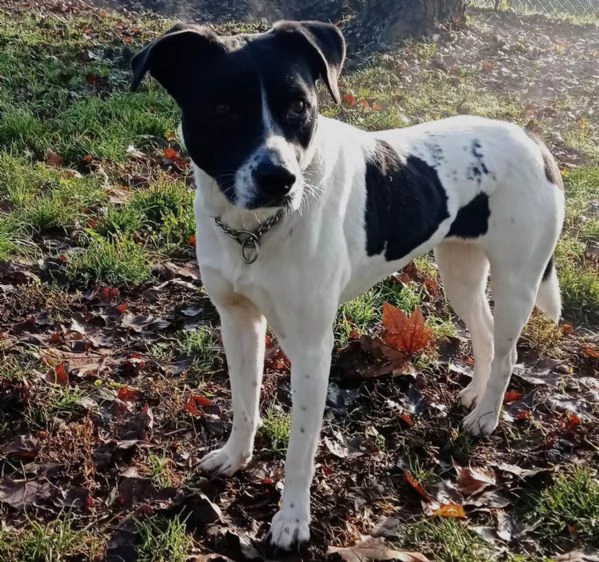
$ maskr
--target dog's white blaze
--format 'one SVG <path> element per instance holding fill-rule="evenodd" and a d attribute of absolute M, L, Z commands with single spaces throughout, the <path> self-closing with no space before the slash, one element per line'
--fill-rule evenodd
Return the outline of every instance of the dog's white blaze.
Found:
<path fill-rule="evenodd" d="M 252 179 L 252 172 L 260 161 L 267 158 L 274 163 L 284 167 L 296 176 L 296 183 L 292 189 L 292 209 L 297 208 L 301 199 L 301 169 L 294 148 L 288 143 L 273 117 L 268 104 L 267 94 L 263 86 L 261 86 L 261 104 L 264 141 L 254 152 L 250 154 L 246 161 L 235 174 L 235 186 L 237 205 L 243 208 L 248 206 L 256 196 L 256 187 Z"/>

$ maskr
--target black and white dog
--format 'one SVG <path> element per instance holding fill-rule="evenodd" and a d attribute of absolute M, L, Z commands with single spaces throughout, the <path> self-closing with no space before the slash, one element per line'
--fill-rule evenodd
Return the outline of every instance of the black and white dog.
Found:
<path fill-rule="evenodd" d="M 291 381 L 293 410 L 282 503 L 270 526 L 272 543 L 283 548 L 309 538 L 310 488 L 324 407 L 333 345 L 333 325 L 339 304 L 355 297 L 414 258 L 434 248 L 445 291 L 453 307 L 469 328 L 476 362 L 472 382 L 461 393 L 462 404 L 474 407 L 462 424 L 473 435 L 488 435 L 496 428 L 503 398 L 516 358 L 516 342 L 535 304 L 556 322 L 561 314 L 560 292 L 552 258 L 564 217 L 563 185 L 555 160 L 542 143 L 512 124 L 469 116 L 460 116 L 403 129 L 367 132 L 318 114 L 315 82 L 322 78 L 334 100 L 339 101 L 338 79 L 345 57 L 344 37 L 336 27 L 321 22 L 278 22 L 268 33 L 218 36 L 206 26 L 178 25 L 145 47 L 132 61 L 134 90 L 148 71 L 172 96 L 182 111 L 182 137 L 193 162 L 196 182 L 197 255 L 204 287 L 219 311 L 232 391 L 233 425 L 227 444 L 203 457 L 201 468 L 212 473 L 231 475 L 249 462 L 259 419 L 259 403 L 267 319 L 292 363 Z M 491 271 L 495 305 L 493 317 L 484 291 Z"/>

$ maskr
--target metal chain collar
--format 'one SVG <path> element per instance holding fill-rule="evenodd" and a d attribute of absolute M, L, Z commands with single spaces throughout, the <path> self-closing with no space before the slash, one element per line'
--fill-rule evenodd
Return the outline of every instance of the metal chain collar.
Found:
<path fill-rule="evenodd" d="M 223 222 L 220 217 L 214 217 L 215 224 L 225 233 L 240 244 L 241 248 L 241 254 L 243 261 L 247 264 L 253 264 L 258 259 L 260 250 L 259 243 L 264 234 L 280 221 L 284 214 L 282 209 L 262 223 L 252 231 L 241 229 L 237 230 L 230 227 Z"/>

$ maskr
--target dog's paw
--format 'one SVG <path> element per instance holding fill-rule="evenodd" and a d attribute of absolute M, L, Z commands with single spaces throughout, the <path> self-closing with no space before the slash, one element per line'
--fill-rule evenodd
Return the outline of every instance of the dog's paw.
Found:
<path fill-rule="evenodd" d="M 475 406 L 480 400 L 485 389 L 480 389 L 479 385 L 475 384 L 472 381 L 470 384 L 460 391 L 459 396 L 462 405 L 469 409 Z"/>
<path fill-rule="evenodd" d="M 296 507 L 282 507 L 275 515 L 272 521 L 270 532 L 270 541 L 272 545 L 278 548 L 287 550 L 296 543 L 300 543 L 308 541 L 310 537 L 309 525 L 310 521 L 309 510 Z"/>
<path fill-rule="evenodd" d="M 463 429 L 474 436 L 489 436 L 496 428 L 499 421 L 499 410 L 492 407 L 485 407 L 485 405 L 481 403 L 474 408 L 464 419 L 462 423 Z"/>
<path fill-rule="evenodd" d="M 247 452 L 242 449 L 235 449 L 228 445 L 226 445 L 221 448 L 213 451 L 204 456 L 200 461 L 198 468 L 204 472 L 216 476 L 221 475 L 226 476 L 230 476 L 243 467 L 251 460 L 251 453 Z"/>

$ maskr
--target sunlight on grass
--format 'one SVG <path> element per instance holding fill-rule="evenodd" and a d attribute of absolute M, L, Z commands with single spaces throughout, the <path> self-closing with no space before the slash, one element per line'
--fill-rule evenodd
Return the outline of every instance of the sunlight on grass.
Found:
<path fill-rule="evenodd" d="M 576 468 L 559 473 L 554 483 L 549 487 L 542 491 L 533 511 L 529 515 L 529 519 L 534 525 L 534 534 L 547 541 L 557 544 L 587 544 L 592 547 L 599 548 L 599 483 L 596 472 L 587 467 L 574 467 Z"/>
<path fill-rule="evenodd" d="M 81 254 L 75 255 L 69 260 L 67 268 L 68 274 L 73 281 L 84 285 L 101 282 L 111 285 L 138 285 L 150 278 L 150 263 L 149 256 L 145 249 L 140 246 L 129 237 L 125 237 L 114 240 L 107 240 L 95 234 L 90 240 L 89 244 Z"/>
<path fill-rule="evenodd" d="M 421 552 L 431 555 L 436 562 L 480 562 L 484 560 L 489 562 L 499 560 L 499 555 L 491 545 L 473 531 L 469 530 L 465 523 L 454 519 L 433 519 L 422 520 L 414 524 L 407 525 L 402 532 L 402 548 L 406 542 L 415 547 Z"/>

